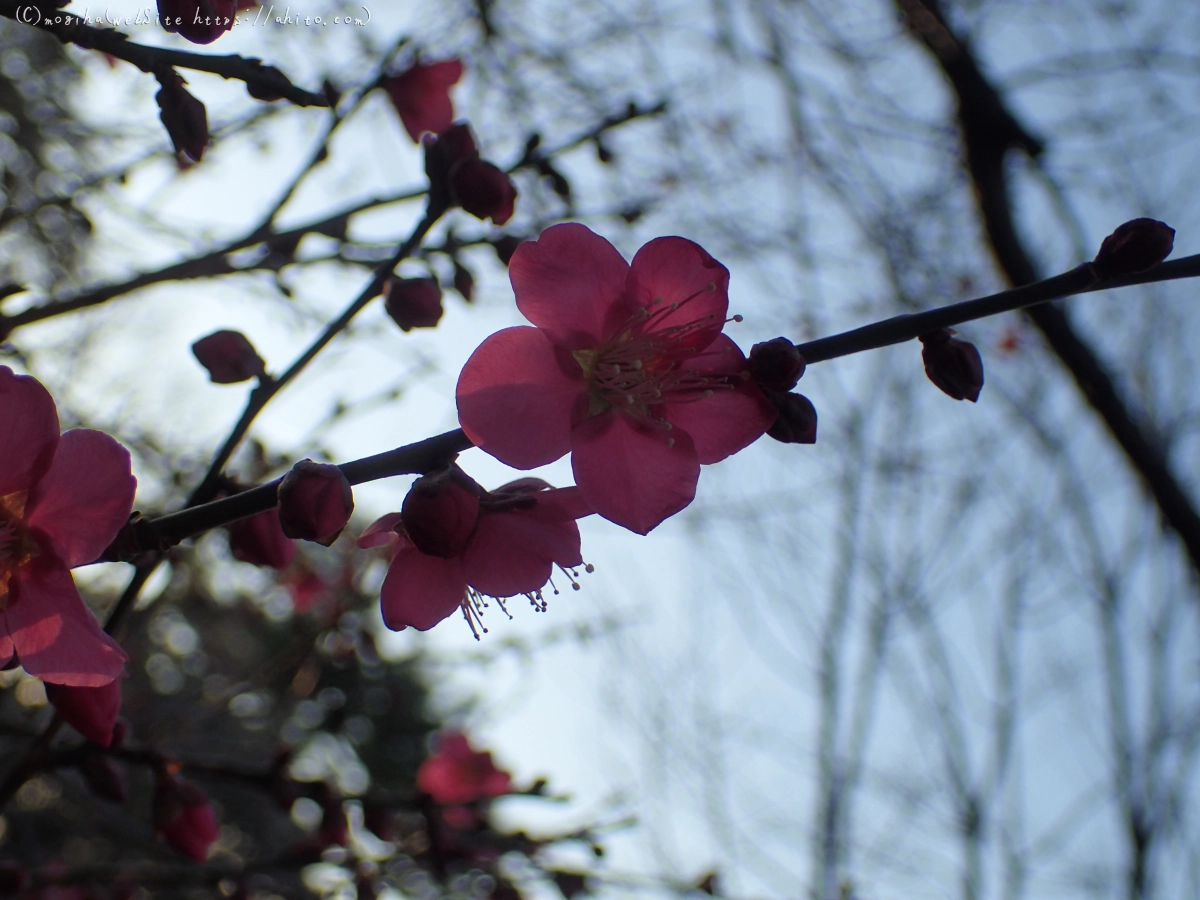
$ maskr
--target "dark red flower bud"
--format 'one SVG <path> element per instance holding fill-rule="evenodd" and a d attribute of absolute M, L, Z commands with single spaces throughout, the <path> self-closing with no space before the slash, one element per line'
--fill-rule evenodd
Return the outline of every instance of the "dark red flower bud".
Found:
<path fill-rule="evenodd" d="M 283 479 L 278 490 L 280 524 L 283 532 L 289 538 L 313 541 L 328 546 L 334 542 L 349 520 L 354 508 L 351 485 L 336 465 L 320 464 L 306 458 L 294 466 Z"/>
<path fill-rule="evenodd" d="M 21 893 L 28 881 L 28 870 L 20 864 L 12 861 L 0 862 L 0 896 L 6 896 Z"/>
<path fill-rule="evenodd" d="M 437 281 L 431 278 L 415 278 L 411 279 L 391 278 L 384 285 L 385 308 L 388 314 L 403 331 L 407 332 L 415 328 L 435 328 L 443 314 L 441 289 Z"/>
<path fill-rule="evenodd" d="M 1137 274 L 1149 270 L 1163 261 L 1172 252 L 1175 230 L 1163 222 L 1149 218 L 1137 218 L 1121 225 L 1111 234 L 1105 238 L 1092 264 L 1101 280 Z"/>
<path fill-rule="evenodd" d="M 218 838 L 219 826 L 215 812 L 205 793 L 195 785 L 176 776 L 163 773 L 157 778 L 153 800 L 153 820 L 156 831 L 177 851 L 199 862 L 207 860 L 209 847 Z"/>
<path fill-rule="evenodd" d="M 526 239 L 512 235 L 503 235 L 491 242 L 497 256 L 502 263 L 507 267 L 518 246 Z"/>
<path fill-rule="evenodd" d="M 769 437 L 784 443 L 794 443 L 809 444 L 815 443 L 817 432 L 817 414 L 814 406 L 805 395 L 764 390 L 764 394 L 777 409 L 779 414 L 776 420 L 766 432 Z"/>
<path fill-rule="evenodd" d="M 289 565 L 295 557 L 295 545 L 282 531 L 278 508 L 227 525 L 231 554 L 237 559 L 257 566 L 281 569 Z"/>
<path fill-rule="evenodd" d="M 405 498 L 400 515 L 405 532 L 416 548 L 427 555 L 451 559 L 462 553 L 475 529 L 479 517 L 480 493 L 479 487 L 455 466 L 417 478 Z"/>
<path fill-rule="evenodd" d="M 508 175 L 492 163 L 477 158 L 464 160 L 455 168 L 452 175 L 452 196 L 455 202 L 467 212 L 481 219 L 491 219 L 495 225 L 502 225 L 509 221 L 513 213 L 517 195 L 517 191 Z"/>
<path fill-rule="evenodd" d="M 155 96 L 160 109 L 160 118 L 167 131 L 177 154 L 182 154 L 194 163 L 200 161 L 210 138 L 204 104 L 188 92 L 183 86 L 186 82 L 174 69 L 167 68 L 157 73 L 161 87 Z"/>
<path fill-rule="evenodd" d="M 225 384 L 239 383 L 264 374 L 265 364 L 249 340 L 241 332 L 230 330 L 219 330 L 195 342 L 191 349 L 196 358 L 208 370 L 212 383 Z"/>
<path fill-rule="evenodd" d="M 922 357 L 926 373 L 931 382 L 946 394 L 955 399 L 976 402 L 984 382 L 982 360 L 976 347 L 971 343 L 952 337 L 953 332 L 949 329 L 940 329 L 919 337 L 922 344 Z"/>
<path fill-rule="evenodd" d="M 430 182 L 430 204 L 436 207 L 447 208 L 453 204 L 450 195 L 450 175 L 453 168 L 463 161 L 480 157 L 477 146 L 469 125 L 465 121 L 453 125 L 435 136 L 427 134 L 422 142 L 425 154 L 425 170 Z"/>
<path fill-rule="evenodd" d="M 455 266 L 453 284 L 454 288 L 463 298 L 467 303 L 471 302 L 472 298 L 474 283 L 474 279 L 472 273 L 456 259 Z"/>
<path fill-rule="evenodd" d="M 55 707 L 61 717 L 88 740 L 107 748 L 112 741 L 114 728 L 121 704 L 120 678 L 106 685 L 95 687 L 79 687 L 49 683 L 45 684 L 47 698 Z"/>
<path fill-rule="evenodd" d="M 127 798 L 127 787 L 123 776 L 111 759 L 98 752 L 92 752 L 85 756 L 80 766 L 80 771 L 89 787 L 96 795 L 118 804 L 123 804 Z"/>
<path fill-rule="evenodd" d="M 784 337 L 779 337 L 769 341 L 758 343 L 753 346 L 748 358 L 751 377 L 761 387 L 768 390 L 786 392 L 794 388 L 805 371 L 806 363 L 802 356 L 790 340 Z"/>
<path fill-rule="evenodd" d="M 179 34 L 190 42 L 201 44 L 211 43 L 232 28 L 234 16 L 238 6 L 238 0 L 157 0 L 160 20 L 166 31 Z"/>
<path fill-rule="evenodd" d="M 459 59 L 427 64 L 419 62 L 400 74 L 385 79 L 382 85 L 389 95 L 403 125 L 414 142 L 419 141 L 424 132 L 441 133 L 450 127 L 453 119 L 453 107 L 448 91 L 463 75 L 463 65 Z"/>

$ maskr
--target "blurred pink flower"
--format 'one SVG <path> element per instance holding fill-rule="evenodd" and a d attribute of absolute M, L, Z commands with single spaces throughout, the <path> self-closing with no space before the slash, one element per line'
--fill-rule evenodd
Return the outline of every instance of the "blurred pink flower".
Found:
<path fill-rule="evenodd" d="M 444 805 L 466 804 L 510 793 L 511 777 L 509 773 L 496 767 L 490 752 L 473 750 L 466 736 L 459 732 L 447 732 L 437 739 L 436 752 L 424 760 L 418 770 L 416 782 L 418 789 L 428 794 L 438 803 Z"/>
<path fill-rule="evenodd" d="M 0 366 L 0 664 L 17 655 L 25 670 L 46 682 L 92 688 L 111 683 L 121 670 L 127 655 L 100 627 L 82 600 L 68 569 L 96 561 L 129 519 L 136 487 L 129 452 L 107 433 L 78 428 L 61 435 L 54 399 L 38 381 Z"/>
<path fill-rule="evenodd" d="M 418 62 L 402 73 L 385 79 L 383 84 L 406 130 L 414 142 L 419 142 L 423 132 L 438 134 L 451 127 L 454 116 L 449 90 L 463 75 L 463 65 L 458 58 L 446 61 L 426 64 Z"/>
<path fill-rule="evenodd" d="M 157 778 L 153 800 L 153 814 L 155 829 L 175 850 L 198 862 L 203 862 L 207 859 L 209 848 L 217 839 L 219 832 L 219 824 L 213 807 L 207 796 L 199 787 L 174 775 L 163 773 Z"/>

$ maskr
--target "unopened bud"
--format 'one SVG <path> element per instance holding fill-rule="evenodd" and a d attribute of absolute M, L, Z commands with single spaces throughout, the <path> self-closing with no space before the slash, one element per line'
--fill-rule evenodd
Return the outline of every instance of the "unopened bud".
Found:
<path fill-rule="evenodd" d="M 976 401 L 984 383 L 984 375 L 981 357 L 976 347 L 969 342 L 953 337 L 951 329 L 941 329 L 919 337 L 922 344 L 922 357 L 926 373 L 930 381 L 952 399 Z"/>
<path fill-rule="evenodd" d="M 195 357 L 207 370 L 213 383 L 222 384 L 240 383 L 265 373 L 265 364 L 249 340 L 240 332 L 232 330 L 219 330 L 195 342 L 191 348 Z"/>
<path fill-rule="evenodd" d="M 490 162 L 475 158 L 465 160 L 455 167 L 452 177 L 452 197 L 456 204 L 472 215 L 482 220 L 490 218 L 495 225 L 503 225 L 512 217 L 517 195 L 517 189 L 507 174 Z"/>
<path fill-rule="evenodd" d="M 1105 238 L 1092 264 L 1098 276 L 1104 280 L 1137 274 L 1153 268 L 1163 261 L 1172 251 L 1175 230 L 1163 222 L 1149 218 L 1137 218 L 1121 225 L 1111 234 Z"/>
<path fill-rule="evenodd" d="M 403 503 L 400 515 L 405 532 L 416 548 L 427 555 L 451 559 L 464 551 L 478 521 L 480 505 L 480 492 L 477 486 L 455 466 L 422 476 L 414 482 Z"/>
<path fill-rule="evenodd" d="M 779 337 L 769 341 L 758 343 L 752 347 L 748 359 L 751 377 L 761 387 L 768 390 L 786 392 L 795 387 L 806 368 L 805 360 L 790 340 L 784 337 Z"/>
<path fill-rule="evenodd" d="M 794 443 L 809 444 L 815 443 L 817 432 L 817 414 L 814 406 L 804 395 L 793 393 L 786 393 L 767 390 L 764 395 L 776 406 L 779 414 L 775 421 L 766 433 L 769 437 L 784 443 Z"/>
<path fill-rule="evenodd" d="M 45 683 L 47 699 L 54 705 L 60 716 L 88 740 L 105 747 L 111 744 L 115 725 L 121 704 L 121 693 L 119 679 L 98 687 L 82 687 Z"/>
<path fill-rule="evenodd" d="M 157 73 L 161 87 L 155 96 L 160 109 L 160 118 L 171 140 L 177 154 L 182 154 L 194 163 L 200 161 L 210 140 L 205 106 L 182 86 L 187 82 L 173 69 L 167 68 Z"/>
<path fill-rule="evenodd" d="M 436 280 L 429 278 L 410 279 L 390 278 L 384 285 L 385 308 L 388 314 L 403 331 L 407 332 L 415 328 L 429 328 L 436 327 L 443 313 L 441 289 Z"/>
<path fill-rule="evenodd" d="M 425 153 L 425 170 L 430 183 L 429 201 L 431 208 L 446 209 L 454 205 L 451 186 L 451 173 L 460 163 L 480 157 L 477 146 L 469 125 L 465 122 L 455 123 L 437 136 L 426 135 L 421 142 Z"/>
<path fill-rule="evenodd" d="M 173 775 L 160 774 L 156 782 L 153 800 L 153 816 L 155 829 L 174 849 L 198 862 L 206 861 L 210 846 L 217 839 L 219 828 L 215 812 L 207 796 L 200 788 Z"/>
<path fill-rule="evenodd" d="M 278 490 L 280 524 L 283 532 L 288 538 L 313 541 L 328 546 L 334 542 L 349 520 L 354 508 L 351 485 L 336 465 L 319 464 L 307 459 L 296 464 L 283 479 Z"/>

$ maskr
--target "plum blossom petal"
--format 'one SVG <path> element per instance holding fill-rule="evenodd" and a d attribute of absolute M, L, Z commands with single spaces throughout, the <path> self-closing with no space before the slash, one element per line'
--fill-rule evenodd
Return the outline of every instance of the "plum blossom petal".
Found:
<path fill-rule="evenodd" d="M 509 793 L 512 778 L 509 773 L 496 767 L 489 752 L 474 750 L 465 736 L 459 732 L 451 732 L 438 737 L 436 753 L 425 760 L 419 767 L 416 780 L 418 789 L 428 794 L 437 802 L 442 805 L 471 803 Z"/>
<path fill-rule="evenodd" d="M 45 681 L 80 687 L 98 687 L 109 683 L 119 675 L 127 658 L 126 654 L 112 638 L 103 632 L 84 604 L 68 570 L 57 565 L 48 557 L 42 556 L 21 567 L 13 581 L 15 599 L 3 613 L 4 626 L 26 671 Z"/>
<path fill-rule="evenodd" d="M 127 521 L 134 498 L 137 481 L 131 473 L 130 452 L 108 434 L 87 429 L 74 429 L 62 435 L 52 465 L 28 497 L 25 513 L 27 525 L 44 533 L 64 567 L 70 568 L 96 561 Z"/>
<path fill-rule="evenodd" d="M 0 406 L 5 412 L 0 418 L 0 497 L 17 491 L 28 490 L 45 472 L 49 467 L 59 440 L 59 423 L 55 404 L 48 391 L 35 378 L 14 374 L 9 367 L 0 366 Z"/>
<path fill-rule="evenodd" d="M 624 292 L 630 267 L 611 243 L 578 223 L 565 223 L 545 229 L 537 240 L 520 243 L 509 263 L 509 272 L 518 307 L 528 320 L 544 332 L 554 344 L 569 350 L 579 350 L 593 347 L 617 330 L 635 311 L 625 299 Z"/>
<path fill-rule="evenodd" d="M 712 375 L 726 374 L 730 376 L 730 389 L 714 390 L 711 395 L 691 402 L 673 404 L 666 406 L 666 417 L 675 427 L 672 436 L 682 430 L 692 438 L 701 464 L 716 463 L 741 450 L 758 439 L 777 417 L 777 411 L 750 379 L 736 377 L 745 371 L 746 361 L 740 349 L 728 336 L 719 335 L 716 341 L 702 353 L 685 363 L 683 368 Z"/>
<path fill-rule="evenodd" d="M 111 745 L 122 699 L 121 694 L 120 677 L 104 685 L 97 687 L 75 687 L 50 683 L 45 684 L 47 698 L 55 707 L 62 718 L 90 741 L 106 747 Z"/>
<path fill-rule="evenodd" d="M 652 315 L 661 302 L 664 312 L 653 317 L 653 330 L 658 331 L 673 329 L 686 331 L 680 338 L 680 346 L 701 349 L 709 345 L 722 331 L 727 317 L 729 271 L 698 245 L 682 237 L 661 237 L 650 241 L 637 252 L 630 267 L 626 288 L 628 295 L 638 306 L 650 308 Z"/>
<path fill-rule="evenodd" d="M 611 410 L 580 423 L 572 432 L 572 463 L 577 485 L 600 516 L 640 534 L 646 534 L 668 517 L 682 510 L 694 499 L 700 465 L 692 439 L 680 430 L 668 432 Z"/>
<path fill-rule="evenodd" d="M 566 352 L 555 347 L 542 331 L 527 326 L 516 326 L 493 334 L 475 351 L 461 372 L 456 392 L 460 423 L 468 437 L 479 447 L 512 467 L 528 469 L 552 462 L 571 450 L 570 425 L 587 399 L 578 363 Z"/>
<path fill-rule="evenodd" d="M 366 528 L 359 537 L 356 544 L 361 550 L 395 543 L 399 537 L 396 528 L 402 518 L 398 511 L 382 516 Z"/>
<path fill-rule="evenodd" d="M 481 516 L 471 543 L 463 555 L 463 567 L 468 583 L 484 594 L 497 597 L 506 597 L 539 591 L 550 579 L 555 563 L 565 567 L 583 565 L 578 527 L 565 504 L 550 498 L 556 490 L 532 495 L 537 502 L 534 507 L 504 512 L 495 512 Z M 577 493 L 578 489 L 564 489 Z"/>
<path fill-rule="evenodd" d="M 416 63 L 406 71 L 388 79 L 383 83 L 406 130 L 414 142 L 419 142 L 422 132 L 439 134 L 447 130 L 453 122 L 453 106 L 449 94 L 450 88 L 459 81 L 464 71 L 461 60 L 453 59 L 430 64 Z"/>
<path fill-rule="evenodd" d="M 381 603 L 384 622 L 390 630 L 400 630 L 410 626 L 422 631 L 428 630 L 458 610 L 463 602 L 467 587 L 460 560 L 428 556 L 420 552 L 406 539 L 401 539 L 381 589 Z"/>

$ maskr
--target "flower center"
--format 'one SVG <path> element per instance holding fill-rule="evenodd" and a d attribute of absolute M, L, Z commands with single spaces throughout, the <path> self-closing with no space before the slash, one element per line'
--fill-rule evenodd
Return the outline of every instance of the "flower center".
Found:
<path fill-rule="evenodd" d="M 712 314 L 681 323 L 665 324 L 667 317 L 704 293 L 715 291 L 717 285 L 709 284 L 706 290 L 697 292 L 680 301 L 667 304 L 660 296 L 650 306 L 641 308 L 611 337 L 593 349 L 572 352 L 583 371 L 589 398 L 588 417 L 594 417 L 614 408 L 669 431 L 671 424 L 654 409 L 663 404 L 693 402 L 711 396 L 715 390 L 732 390 L 731 375 L 707 373 L 684 364 L 726 352 L 728 347 L 713 351 L 695 346 L 693 339 L 697 333 L 712 327 L 715 318 Z M 741 316 L 734 316 L 730 321 L 741 321 Z"/>
<path fill-rule="evenodd" d="M 27 495 L 25 491 L 0 496 L 0 611 L 7 609 L 11 602 L 10 585 L 13 574 L 23 565 L 39 553 L 39 548 L 23 524 L 24 509 Z"/>

